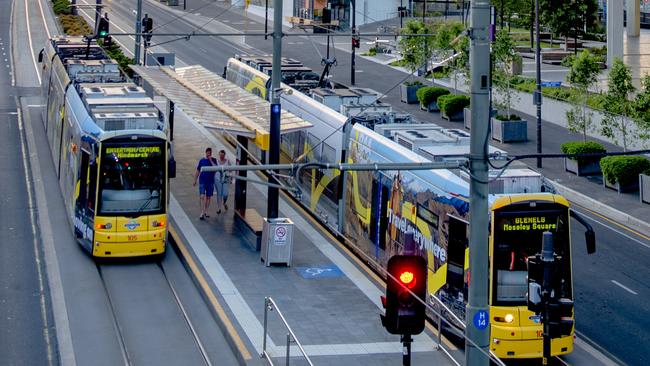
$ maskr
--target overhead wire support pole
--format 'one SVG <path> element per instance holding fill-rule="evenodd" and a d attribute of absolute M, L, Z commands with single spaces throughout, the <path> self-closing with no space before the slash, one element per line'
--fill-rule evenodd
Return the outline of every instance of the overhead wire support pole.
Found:
<path fill-rule="evenodd" d="M 141 26 L 142 26 L 141 22 L 142 14 L 142 0 L 137 0 L 136 20 L 135 27 L 135 37 L 134 60 L 134 65 L 140 65 L 140 53 L 141 45 L 142 31 Z"/>
<path fill-rule="evenodd" d="M 542 153 L 542 104 L 541 81 L 541 56 L 540 33 L 540 7 L 539 0 L 535 0 L 535 21 L 536 43 L 535 57 L 536 59 L 536 88 L 534 96 L 534 103 L 536 104 L 537 150 L 538 155 Z M 542 158 L 538 156 L 536 164 L 537 168 L 542 168 Z"/>
<path fill-rule="evenodd" d="M 268 163 L 272 165 L 279 163 L 280 142 L 281 112 L 280 96 L 281 90 L 281 76 L 282 38 L 283 34 L 282 25 L 282 6 L 283 0 L 274 0 L 274 18 L 272 72 L 272 98 L 270 108 L 270 139 L 269 146 Z M 279 188 L 269 185 L 268 190 L 267 218 L 273 219 L 278 217 L 279 197 Z M 274 174 L 270 174 L 268 180 L 270 184 L 278 184 Z M 279 170 L 274 170 L 273 173 L 277 174 Z"/>
<path fill-rule="evenodd" d="M 356 72 L 355 68 L 355 43 L 353 40 L 351 43 L 351 72 L 350 77 L 351 85 L 355 85 L 356 78 L 355 75 Z M 352 8 L 351 13 L 351 21 L 352 19 L 351 27 L 352 37 L 354 38 L 356 34 L 356 0 L 351 0 L 351 4 Z"/>
<path fill-rule="evenodd" d="M 470 202 L 469 271 L 471 275 L 468 304 L 466 310 L 466 322 L 465 365 L 470 366 L 488 366 L 490 362 L 489 357 L 489 349 L 488 278 L 488 163 L 487 147 L 490 112 L 489 90 L 490 70 L 490 43 L 489 32 L 491 9 L 489 0 L 475 0 L 471 2 L 470 39 L 471 101 L 472 105 L 471 114 L 472 119 L 470 145 Z"/>

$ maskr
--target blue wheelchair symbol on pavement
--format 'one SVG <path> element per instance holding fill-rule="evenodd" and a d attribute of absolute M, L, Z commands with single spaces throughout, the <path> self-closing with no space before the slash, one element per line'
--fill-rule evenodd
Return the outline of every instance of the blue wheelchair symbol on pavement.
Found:
<path fill-rule="evenodd" d="M 489 321 L 488 312 L 484 310 L 479 310 L 474 316 L 473 321 L 474 325 L 478 330 L 482 330 L 486 329 L 489 323 Z"/>
<path fill-rule="evenodd" d="M 343 274 L 341 270 L 335 265 L 322 265 L 324 266 L 312 267 L 300 267 L 296 268 L 297 272 L 304 278 L 308 279 L 319 278 L 326 278 L 341 277 Z"/>

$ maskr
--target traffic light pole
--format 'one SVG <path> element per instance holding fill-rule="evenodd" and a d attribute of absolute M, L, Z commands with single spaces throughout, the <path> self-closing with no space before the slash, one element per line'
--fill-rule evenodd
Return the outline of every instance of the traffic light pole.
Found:
<path fill-rule="evenodd" d="M 281 107 L 280 102 L 281 69 L 282 39 L 282 6 L 283 0 L 274 0 L 273 47 L 272 70 L 272 100 L 270 114 L 270 136 L 268 162 L 270 164 L 279 164 Z M 278 217 L 279 192 L 275 177 L 272 173 L 267 180 L 270 184 L 268 188 L 267 218 L 273 219 Z M 279 173 L 275 169 L 273 173 Z"/>
<path fill-rule="evenodd" d="M 466 341 L 465 364 L 469 366 L 489 366 L 489 324 L 486 320 L 490 318 L 488 314 L 488 180 L 487 152 L 485 146 L 487 139 L 490 114 L 489 88 L 490 72 L 490 43 L 489 32 L 491 8 L 489 0 L 473 0 L 471 4 L 470 43 L 471 97 L 471 112 L 472 120 L 470 146 L 470 174 L 471 178 L 470 189 L 470 258 L 469 269 L 471 280 L 468 291 L 469 297 L 466 315 Z"/>
<path fill-rule="evenodd" d="M 413 340 L 410 334 L 404 334 L 406 335 L 402 335 L 401 340 L 403 343 L 404 350 L 403 351 L 403 366 L 410 366 L 411 364 L 411 344 Z"/>
<path fill-rule="evenodd" d="M 140 60 L 141 38 L 141 29 L 142 23 L 141 25 L 142 13 L 142 0 L 137 1 L 136 17 L 135 30 L 136 34 L 135 38 L 134 59 L 134 65 L 140 65 Z"/>
<path fill-rule="evenodd" d="M 542 256 L 543 270 L 542 293 L 543 308 L 542 313 L 543 335 L 543 365 L 547 365 L 548 361 L 551 357 L 551 343 L 549 311 L 550 296 L 552 289 L 552 271 L 554 264 L 554 251 L 553 234 L 550 232 L 543 232 L 543 239 Z"/>

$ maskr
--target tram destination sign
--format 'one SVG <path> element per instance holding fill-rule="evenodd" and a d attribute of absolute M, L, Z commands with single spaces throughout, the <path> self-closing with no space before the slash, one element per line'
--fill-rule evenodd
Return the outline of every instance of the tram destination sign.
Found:
<path fill-rule="evenodd" d="M 135 158 L 145 158 L 156 155 L 160 154 L 161 150 L 160 146 L 130 146 L 126 147 L 106 147 L 106 154 L 108 155 L 112 154 L 118 158 L 122 159 Z"/>
<path fill-rule="evenodd" d="M 512 231 L 545 231 L 549 230 L 553 231 L 558 229 L 557 220 L 557 216 L 532 215 L 530 216 L 505 216 L 500 218 L 497 224 L 501 230 L 505 232 Z"/>

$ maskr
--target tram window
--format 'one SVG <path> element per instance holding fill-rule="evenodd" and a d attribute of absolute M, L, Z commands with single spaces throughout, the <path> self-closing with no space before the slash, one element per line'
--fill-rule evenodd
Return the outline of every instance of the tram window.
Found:
<path fill-rule="evenodd" d="M 417 208 L 417 214 L 418 220 L 422 220 L 424 221 L 432 227 L 437 230 L 439 226 L 439 216 L 424 206 L 418 203 Z"/>
<path fill-rule="evenodd" d="M 468 244 L 467 223 L 450 215 L 449 217 L 449 235 L 447 255 L 448 255 L 447 278 L 447 283 L 451 286 L 457 289 L 464 289 L 464 270 L 465 250 Z"/>
<path fill-rule="evenodd" d="M 88 196 L 88 181 L 89 159 L 89 154 L 82 150 L 81 157 L 81 162 L 79 170 L 79 193 L 76 204 L 78 210 L 83 210 L 87 207 L 86 204 Z"/>
<path fill-rule="evenodd" d="M 88 189 L 87 205 L 86 206 L 90 211 L 95 212 L 95 202 L 97 187 L 97 164 L 95 161 L 91 161 L 89 166 Z"/>
<path fill-rule="evenodd" d="M 164 145 L 160 143 L 155 144 L 123 145 L 107 145 L 102 148 L 102 152 L 100 172 L 100 190 L 99 215 L 131 215 L 161 213 L 164 208 L 165 169 Z"/>

